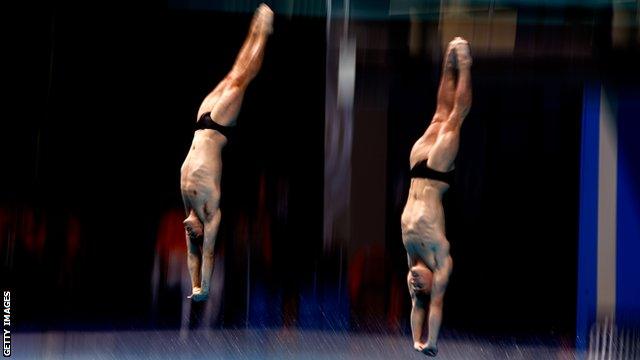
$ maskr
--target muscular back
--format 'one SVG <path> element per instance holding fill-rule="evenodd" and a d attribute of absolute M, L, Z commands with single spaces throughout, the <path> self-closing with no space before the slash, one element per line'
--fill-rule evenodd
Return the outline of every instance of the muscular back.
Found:
<path fill-rule="evenodd" d="M 214 130 L 204 129 L 195 132 L 193 141 L 190 149 L 181 169 L 181 189 L 183 197 L 187 201 L 187 209 L 193 207 L 197 208 L 199 203 L 212 199 L 216 200 L 219 198 L 222 162 L 221 159 L 221 151 L 226 142 L 224 136 Z"/>

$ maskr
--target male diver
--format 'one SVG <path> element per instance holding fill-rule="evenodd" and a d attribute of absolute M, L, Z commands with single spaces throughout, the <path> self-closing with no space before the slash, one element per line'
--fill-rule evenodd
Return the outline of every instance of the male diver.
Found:
<path fill-rule="evenodd" d="M 196 301 L 203 301 L 207 299 L 210 289 L 210 281 L 214 265 L 214 246 L 221 218 L 219 206 L 221 173 L 222 167 L 221 152 L 229 137 L 230 129 L 235 125 L 245 91 L 250 82 L 257 74 L 261 66 L 268 37 L 272 33 L 273 12 L 267 5 L 261 4 L 255 11 L 248 34 L 231 70 L 221 82 L 203 100 L 198 111 L 193 142 L 181 169 L 181 192 L 187 216 L 183 223 L 186 231 L 187 253 L 187 262 L 192 284 L 192 294 L 188 297 Z"/>
<path fill-rule="evenodd" d="M 443 299 L 450 274 L 452 270 L 452 259 L 449 253 L 449 243 L 445 235 L 445 223 L 442 198 L 453 179 L 454 162 L 459 148 L 460 130 L 463 121 L 470 109 L 472 96 L 470 67 L 472 63 L 468 42 L 458 36 L 449 43 L 444 60 L 441 81 L 439 86 L 436 110 L 431 122 L 425 132 L 414 144 L 410 154 L 410 169 L 411 183 L 407 202 L 402 214 L 401 221 L 403 243 L 407 252 L 409 267 L 407 281 L 412 303 L 411 318 L 411 328 L 415 350 L 434 357 L 438 353 L 437 342 L 442 316 Z M 423 334 L 425 320 L 428 316 L 428 323 L 426 340 Z"/>

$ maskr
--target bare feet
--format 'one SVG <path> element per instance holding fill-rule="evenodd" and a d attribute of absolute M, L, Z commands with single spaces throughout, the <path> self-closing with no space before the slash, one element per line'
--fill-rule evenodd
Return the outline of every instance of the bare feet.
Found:
<path fill-rule="evenodd" d="M 251 28 L 253 32 L 260 33 L 271 34 L 273 31 L 273 11 L 266 4 L 262 3 L 256 10 L 253 18 Z"/>
<path fill-rule="evenodd" d="M 449 49 L 453 48 L 456 56 L 456 61 L 458 68 L 463 67 L 470 67 L 472 64 L 472 58 L 470 52 L 470 47 L 468 41 L 460 37 L 455 37 L 449 44 Z"/>

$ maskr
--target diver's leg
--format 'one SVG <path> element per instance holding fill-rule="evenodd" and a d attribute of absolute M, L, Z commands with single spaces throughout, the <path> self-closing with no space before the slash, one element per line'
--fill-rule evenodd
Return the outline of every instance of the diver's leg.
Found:
<path fill-rule="evenodd" d="M 471 67 L 472 61 L 469 44 L 466 40 L 458 37 L 453 41 L 458 73 L 455 91 L 454 105 L 450 121 L 455 121 L 460 123 L 459 126 L 467 115 L 470 109 L 472 101 Z"/>
<path fill-rule="evenodd" d="M 453 41 L 448 44 L 443 61 L 442 72 L 437 97 L 437 102 L 436 115 L 441 116 L 445 120 L 453 109 L 454 105 L 456 89 L 456 77 L 455 73 L 456 69 L 456 57 L 454 49 L 455 42 Z"/>
<path fill-rule="evenodd" d="M 235 125 L 235 121 L 240 109 L 245 90 L 250 82 L 257 74 L 261 67 L 267 40 L 269 35 L 272 31 L 273 13 L 267 5 L 261 4 L 255 12 L 249 32 L 230 72 L 203 101 L 198 112 L 198 120 L 205 112 L 210 112 L 212 119 L 222 125 L 227 126 Z"/>
<path fill-rule="evenodd" d="M 440 171 L 447 171 L 451 170 L 459 148 L 461 126 L 470 109 L 472 100 L 471 68 L 472 62 L 469 45 L 467 41 L 461 38 L 457 37 L 450 44 L 457 69 L 457 74 L 452 101 L 453 101 L 453 107 L 442 125 L 439 129 L 438 134 L 429 154 L 428 166 Z"/>

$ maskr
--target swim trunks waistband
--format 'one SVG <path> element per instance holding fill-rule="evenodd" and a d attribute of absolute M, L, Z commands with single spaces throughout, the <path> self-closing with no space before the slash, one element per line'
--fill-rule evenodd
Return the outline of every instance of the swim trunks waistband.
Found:
<path fill-rule="evenodd" d="M 415 166 L 411 168 L 410 173 L 410 178 L 424 178 L 441 181 L 451 185 L 453 182 L 455 170 L 452 170 L 448 172 L 441 172 L 433 169 L 427 166 L 427 160 L 419 161 Z"/>
<path fill-rule="evenodd" d="M 210 112 L 208 112 L 201 115 L 201 116 L 196 123 L 196 130 L 209 129 L 216 130 L 228 139 L 229 139 L 232 134 L 232 127 L 224 126 L 214 121 L 211 117 Z"/>

